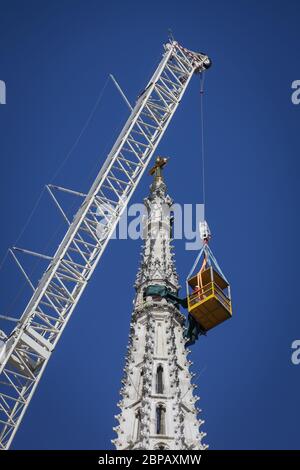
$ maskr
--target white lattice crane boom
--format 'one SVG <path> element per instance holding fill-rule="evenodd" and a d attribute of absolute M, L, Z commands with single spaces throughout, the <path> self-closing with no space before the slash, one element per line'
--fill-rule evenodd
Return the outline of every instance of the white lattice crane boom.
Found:
<path fill-rule="evenodd" d="M 9 337 L 0 338 L 0 449 L 8 449 L 24 415 L 53 350 L 60 337 L 120 218 L 147 166 L 183 95 L 194 72 L 201 72 L 210 66 L 210 60 L 205 54 L 192 52 L 182 47 L 175 41 L 166 44 L 162 60 L 144 91 L 139 97 L 126 123 L 99 173 L 69 227 L 67 232 L 42 277 L 20 319 Z"/>

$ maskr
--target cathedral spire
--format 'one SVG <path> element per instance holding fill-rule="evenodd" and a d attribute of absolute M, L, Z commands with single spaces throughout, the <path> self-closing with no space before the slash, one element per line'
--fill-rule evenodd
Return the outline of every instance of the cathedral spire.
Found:
<path fill-rule="evenodd" d="M 130 328 L 128 351 L 124 371 L 123 386 L 120 392 L 122 398 L 118 404 L 121 411 L 117 418 L 119 425 L 114 429 L 118 437 L 112 441 L 118 450 L 125 449 L 206 449 L 202 441 L 204 434 L 198 430 L 202 422 L 198 417 L 198 410 L 195 405 L 199 397 L 192 394 L 195 387 L 191 382 L 192 374 L 189 370 L 190 362 L 187 358 L 188 352 L 185 347 L 184 330 L 185 317 L 181 313 L 177 304 L 166 293 L 177 294 L 179 287 L 172 248 L 172 201 L 167 192 L 162 172 L 167 160 L 159 157 L 150 173 L 153 177 L 149 195 L 144 201 L 146 212 L 144 223 L 144 244 L 141 255 L 141 262 L 135 283 L 136 293 Z"/>
<path fill-rule="evenodd" d="M 160 284 L 165 286 L 176 292 L 179 290 L 178 277 L 175 266 L 172 242 L 172 225 L 173 221 L 172 210 L 173 201 L 167 193 L 167 189 L 163 176 L 163 168 L 167 162 L 167 158 L 158 157 L 154 166 L 150 171 L 153 178 L 148 197 L 144 199 L 145 210 L 146 212 L 143 223 L 144 231 L 144 242 L 141 255 L 142 259 L 140 268 L 137 275 L 135 287 L 137 288 L 138 294 L 141 287 L 145 288 L 149 284 Z"/>

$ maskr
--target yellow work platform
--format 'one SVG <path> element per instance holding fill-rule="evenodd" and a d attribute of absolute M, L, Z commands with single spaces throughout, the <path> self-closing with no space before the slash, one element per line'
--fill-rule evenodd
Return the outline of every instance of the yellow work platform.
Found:
<path fill-rule="evenodd" d="M 188 280 L 188 284 L 194 291 L 188 295 L 188 311 L 195 319 L 199 324 L 203 330 L 207 331 L 228 319 L 232 317 L 232 308 L 230 296 L 230 290 L 228 282 L 216 271 L 211 267 L 197 274 Z"/>

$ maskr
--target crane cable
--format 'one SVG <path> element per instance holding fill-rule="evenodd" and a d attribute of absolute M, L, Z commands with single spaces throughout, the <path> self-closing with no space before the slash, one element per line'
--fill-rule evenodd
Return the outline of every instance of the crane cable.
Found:
<path fill-rule="evenodd" d="M 202 176 L 202 185 L 203 207 L 203 219 L 205 222 L 205 204 L 206 200 L 205 196 L 205 157 L 204 134 L 204 108 L 203 104 L 205 75 L 203 71 L 200 75 L 200 123 L 201 145 L 201 150 Z M 206 266 L 207 262 L 207 256 L 205 250 L 203 250 L 204 257 L 203 260 L 202 265 L 197 275 L 197 279 L 198 287 L 199 291 L 202 291 L 203 287 L 202 277 L 202 273 Z M 187 279 L 189 278 L 191 274 L 194 270 L 199 260 L 200 256 L 198 256 L 196 261 Z"/>
<path fill-rule="evenodd" d="M 81 138 L 85 132 L 94 116 L 97 109 L 101 102 L 110 79 L 109 75 L 108 75 L 89 114 L 87 119 L 84 124 L 78 136 L 65 157 L 51 177 L 50 182 L 53 182 L 57 176 L 61 171 L 67 162 L 77 146 Z M 41 191 L 37 199 L 18 236 L 13 245 L 16 246 L 25 232 L 34 216 L 45 192 L 45 185 Z M 8 307 L 9 312 L 13 307 L 24 290 L 26 286 L 25 280 L 23 284 L 19 289 L 10 303 Z M 9 247 L 0 261 L 0 272 L 1 272 L 8 257 L 10 251 Z M 46 244 L 45 249 L 49 246 L 52 240 L 57 233 L 63 224 L 61 223 L 52 235 Z M 33 275 L 36 270 L 38 266 L 40 261 L 38 259 L 31 270 L 31 275 Z M 74 205 L 71 207 L 75 207 L 75 203 Z M 95 163 L 98 164 L 98 161 Z"/>
<path fill-rule="evenodd" d="M 54 181 L 58 174 L 59 174 L 74 151 L 87 128 L 95 114 L 96 111 L 102 99 L 110 78 L 108 75 L 89 114 L 87 119 L 84 124 L 79 134 L 75 140 L 67 154 L 59 165 L 57 169 L 53 174 L 49 181 L 51 183 Z M 33 217 L 40 203 L 45 191 L 45 185 L 41 191 L 34 205 L 34 206 L 26 220 L 17 238 L 14 243 L 14 247 L 18 243 L 27 228 Z M 9 249 L 8 248 L 0 262 L 0 271 L 1 271 L 9 253 Z"/>
<path fill-rule="evenodd" d="M 200 122 L 201 144 L 201 149 L 202 171 L 202 180 L 203 202 L 203 218 L 205 221 L 205 201 L 206 203 L 205 194 L 205 157 L 204 136 L 204 104 L 203 106 L 204 88 L 205 74 L 206 73 L 202 72 L 200 78 Z"/>

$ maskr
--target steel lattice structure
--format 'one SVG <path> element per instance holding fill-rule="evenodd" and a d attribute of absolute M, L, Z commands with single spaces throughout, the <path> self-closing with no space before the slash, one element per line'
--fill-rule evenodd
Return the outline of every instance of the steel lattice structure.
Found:
<path fill-rule="evenodd" d="M 8 449 L 19 426 L 49 359 L 106 246 L 122 214 L 141 178 L 182 97 L 193 74 L 204 70 L 210 66 L 210 60 L 205 54 L 192 52 L 184 48 L 174 40 L 164 46 L 165 51 L 159 65 L 144 91 L 139 97 L 130 115 L 99 173 L 74 218 L 69 224 L 67 232 L 44 273 L 37 287 L 33 289 L 33 294 L 13 332 L 4 341 L 0 350 L 0 449 Z"/>

